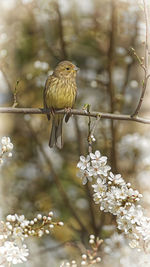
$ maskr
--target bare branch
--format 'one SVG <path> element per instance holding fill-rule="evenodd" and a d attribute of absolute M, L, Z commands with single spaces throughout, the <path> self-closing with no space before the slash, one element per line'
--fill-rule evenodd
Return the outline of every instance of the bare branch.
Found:
<path fill-rule="evenodd" d="M 136 116 L 137 117 L 132 117 L 132 115 L 116 114 L 110 113 L 106 113 L 95 111 L 89 113 L 84 110 L 81 110 L 73 109 L 69 112 L 73 115 L 79 115 L 89 117 L 89 116 L 97 118 L 99 116 L 103 119 L 119 120 L 136 122 L 146 124 L 150 124 L 150 119 L 148 119 Z M 20 114 L 49 114 L 50 112 L 50 110 L 48 109 L 46 110 L 42 108 L 18 108 L 4 107 L 0 107 L 0 113 L 10 113 L 15 114 L 13 113 Z M 56 110 L 55 113 L 58 114 L 66 114 L 66 110 L 64 109 L 60 110 Z"/>
<path fill-rule="evenodd" d="M 147 84 L 149 77 L 148 69 L 149 65 L 148 59 L 149 55 L 148 39 L 149 35 L 149 29 L 148 12 L 148 8 L 146 2 L 146 0 L 143 0 L 144 7 L 144 11 L 146 26 L 146 32 L 145 49 L 145 56 L 144 61 L 145 59 L 144 65 L 142 64 L 143 65 L 139 64 L 144 68 L 144 77 L 142 86 L 142 90 L 141 94 L 140 99 L 136 108 L 133 114 L 132 115 L 132 116 L 136 116 L 139 112 L 142 104 L 143 102 L 144 97 L 147 86 Z"/>
<path fill-rule="evenodd" d="M 12 106 L 14 108 L 18 105 L 17 96 L 17 88 L 20 81 L 18 80 L 17 79 L 14 91 L 14 102 Z"/>
<path fill-rule="evenodd" d="M 98 232 L 98 228 L 96 223 L 96 219 L 95 217 L 93 201 L 92 196 L 91 185 L 90 187 L 88 182 L 86 185 L 86 190 L 89 203 L 89 209 L 92 225 L 94 232 L 95 236 L 97 236 Z M 91 125 L 91 116 L 89 116 L 88 129 L 88 139 L 87 137 L 88 145 L 88 150 L 89 154 L 92 153 L 92 135 L 94 135 L 94 132 L 98 123 L 99 119 L 100 121 L 100 116 L 98 117 L 97 118 L 94 122 L 92 126 Z M 87 110 L 89 111 L 89 107 L 90 109 L 89 105 Z"/>
<path fill-rule="evenodd" d="M 99 121 L 101 117 L 99 115 L 97 118 L 94 122 L 92 126 L 91 125 L 91 117 L 89 116 L 88 131 L 88 139 L 87 137 L 88 141 L 88 152 L 91 153 L 92 153 L 92 144 L 93 140 L 92 139 L 92 135 L 94 138 L 94 134 L 96 127 L 97 126 Z"/>

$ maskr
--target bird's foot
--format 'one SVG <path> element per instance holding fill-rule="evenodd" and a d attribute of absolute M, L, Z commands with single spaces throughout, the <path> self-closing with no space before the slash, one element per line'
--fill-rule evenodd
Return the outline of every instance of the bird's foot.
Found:
<path fill-rule="evenodd" d="M 66 114 L 71 113 L 71 109 L 72 111 L 71 107 L 69 107 L 65 108 L 65 110 Z"/>
<path fill-rule="evenodd" d="M 71 116 L 71 110 L 73 110 L 69 107 L 67 108 L 65 108 L 65 109 L 66 114 L 65 119 L 66 124 Z"/>

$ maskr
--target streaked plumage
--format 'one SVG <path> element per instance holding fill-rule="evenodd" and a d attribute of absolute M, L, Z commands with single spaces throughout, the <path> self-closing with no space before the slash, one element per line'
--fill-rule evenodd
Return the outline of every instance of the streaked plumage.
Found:
<path fill-rule="evenodd" d="M 44 92 L 44 106 L 45 108 L 49 108 L 53 110 L 57 109 L 72 108 L 74 104 L 76 97 L 77 92 L 76 79 L 76 73 L 78 68 L 75 65 L 68 61 L 61 61 L 56 67 L 52 75 L 49 76 L 46 82 Z M 52 124 L 51 129 L 49 145 L 52 148 L 55 144 L 58 148 L 62 148 L 63 144 L 62 139 L 62 124 L 64 116 L 65 115 L 58 114 L 54 114 L 56 115 L 47 115 L 48 119 L 51 119 Z M 67 122 L 69 118 L 69 113 L 64 120 Z"/>

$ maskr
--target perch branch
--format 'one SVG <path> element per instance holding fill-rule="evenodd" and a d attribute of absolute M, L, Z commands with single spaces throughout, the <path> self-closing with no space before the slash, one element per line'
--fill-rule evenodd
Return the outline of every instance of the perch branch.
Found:
<path fill-rule="evenodd" d="M 149 119 L 140 117 L 138 116 L 132 117 L 132 115 L 128 115 L 113 113 L 107 113 L 95 111 L 92 111 L 89 113 L 84 110 L 73 109 L 70 111 L 72 115 L 79 115 L 88 117 L 90 117 L 88 116 L 97 118 L 99 116 L 103 119 L 119 120 L 136 122 L 146 124 L 150 124 L 150 117 Z M 48 109 L 46 110 L 42 108 L 18 108 L 4 107 L 0 107 L 0 113 L 8 113 L 27 114 L 49 114 L 50 112 L 50 110 Z M 58 114 L 66 114 L 66 110 L 64 109 L 60 110 L 56 110 L 55 113 Z"/>

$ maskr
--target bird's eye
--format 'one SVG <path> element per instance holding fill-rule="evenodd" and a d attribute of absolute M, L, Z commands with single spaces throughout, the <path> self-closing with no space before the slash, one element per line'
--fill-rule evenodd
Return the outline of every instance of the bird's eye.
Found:
<path fill-rule="evenodd" d="M 66 70 L 69 70 L 71 68 L 67 67 Z"/>

